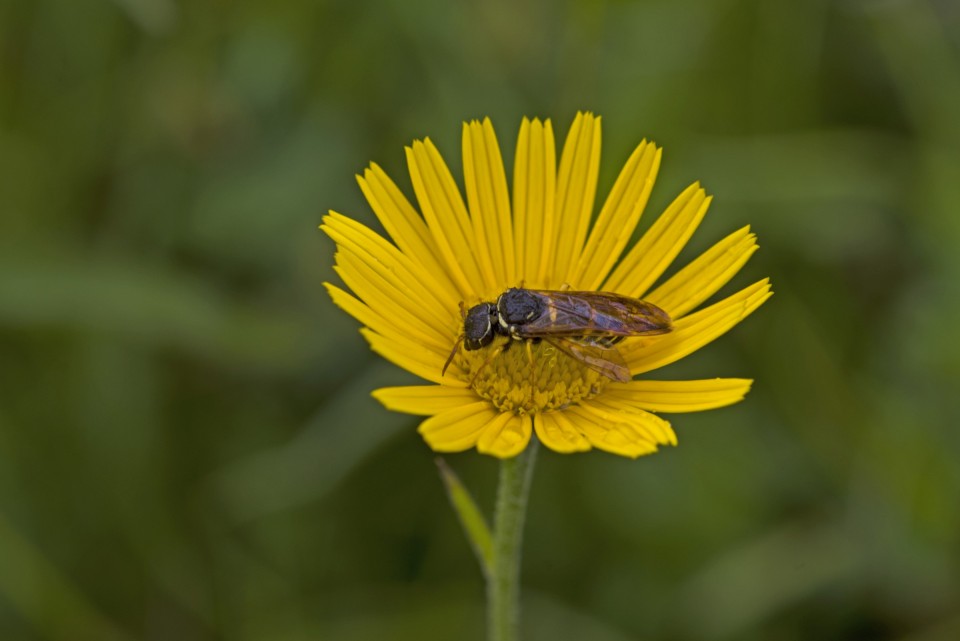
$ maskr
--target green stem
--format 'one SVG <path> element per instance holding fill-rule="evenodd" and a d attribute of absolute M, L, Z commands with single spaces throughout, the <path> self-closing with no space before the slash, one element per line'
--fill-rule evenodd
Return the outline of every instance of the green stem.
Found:
<path fill-rule="evenodd" d="M 516 641 L 518 637 L 520 585 L 519 580 L 522 533 L 526 510 L 527 499 L 539 441 L 534 436 L 525 450 L 515 458 L 503 460 L 501 464 L 494 522 L 492 561 L 487 578 L 488 620 L 488 641 Z"/>

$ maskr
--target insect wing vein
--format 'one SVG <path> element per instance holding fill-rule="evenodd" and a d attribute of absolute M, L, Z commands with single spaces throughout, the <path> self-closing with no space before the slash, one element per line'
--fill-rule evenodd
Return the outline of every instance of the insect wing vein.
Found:
<path fill-rule="evenodd" d="M 629 368 L 619 351 L 614 348 L 605 348 L 599 345 L 583 342 L 579 342 L 559 337 L 553 337 L 545 340 L 552 345 L 574 359 L 599 373 L 619 382 L 629 382 L 631 378 Z"/>
<path fill-rule="evenodd" d="M 554 291 L 532 290 L 532 294 L 537 295 L 543 303 L 546 311 L 542 315 L 519 328 L 520 335 L 524 337 L 605 335 L 629 336 L 659 334 L 670 331 L 669 319 L 662 310 L 644 301 L 606 292 Z"/>

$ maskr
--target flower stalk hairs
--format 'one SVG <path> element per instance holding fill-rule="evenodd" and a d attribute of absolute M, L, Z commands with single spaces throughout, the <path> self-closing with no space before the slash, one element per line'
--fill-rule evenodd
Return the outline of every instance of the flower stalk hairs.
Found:
<path fill-rule="evenodd" d="M 582 112 L 575 117 L 558 160 L 551 122 L 523 119 L 516 148 L 511 190 L 491 121 L 464 123 L 462 145 L 465 199 L 442 157 L 430 140 L 416 141 L 405 151 L 418 209 L 378 166 L 371 163 L 357 182 L 391 240 L 347 217 L 331 211 L 321 227 L 337 244 L 335 271 L 353 293 L 326 283 L 334 302 L 364 325 L 361 332 L 375 352 L 431 384 L 379 389 L 372 394 L 391 410 L 427 417 L 418 427 L 423 439 L 437 453 L 472 449 L 502 459 L 493 532 L 456 476 L 441 462 L 441 475 L 487 578 L 490 640 L 516 639 L 519 553 L 525 503 L 538 441 L 555 452 L 570 453 L 595 449 L 635 458 L 676 442 L 675 432 L 661 414 L 710 410 L 743 400 L 753 381 L 735 378 L 676 381 L 654 381 L 645 375 L 686 356 L 725 333 L 760 306 L 772 293 L 766 278 L 708 306 L 699 307 L 736 274 L 758 247 L 748 226 L 735 231 L 661 283 L 657 283 L 698 227 L 712 200 L 697 182 L 682 191 L 636 243 L 627 248 L 656 180 L 662 149 L 643 140 L 630 156 L 595 218 L 594 207 L 600 156 L 601 118 Z"/>

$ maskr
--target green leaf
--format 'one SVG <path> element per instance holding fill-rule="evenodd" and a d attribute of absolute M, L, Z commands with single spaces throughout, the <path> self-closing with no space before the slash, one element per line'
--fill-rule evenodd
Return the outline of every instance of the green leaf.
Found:
<path fill-rule="evenodd" d="M 463 527 L 471 546 L 476 554 L 485 576 L 489 576 L 493 558 L 493 547 L 490 529 L 484 517 L 470 493 L 442 458 L 438 457 L 436 463 L 445 486 L 451 503 Z"/>

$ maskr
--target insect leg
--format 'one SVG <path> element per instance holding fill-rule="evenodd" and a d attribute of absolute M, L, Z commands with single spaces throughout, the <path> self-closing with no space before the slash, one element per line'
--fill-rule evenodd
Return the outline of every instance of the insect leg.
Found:
<path fill-rule="evenodd" d="M 450 354 L 443 367 L 441 372 L 441 376 L 445 375 L 445 373 L 450 364 L 459 350 L 464 339 L 464 335 L 460 335 L 457 340 Z"/>
<path fill-rule="evenodd" d="M 500 345 L 493 348 L 490 355 L 480 366 L 473 375 L 470 381 L 469 386 L 472 388 L 481 371 L 493 361 L 493 359 L 501 354 L 509 343 L 505 345 Z"/>

